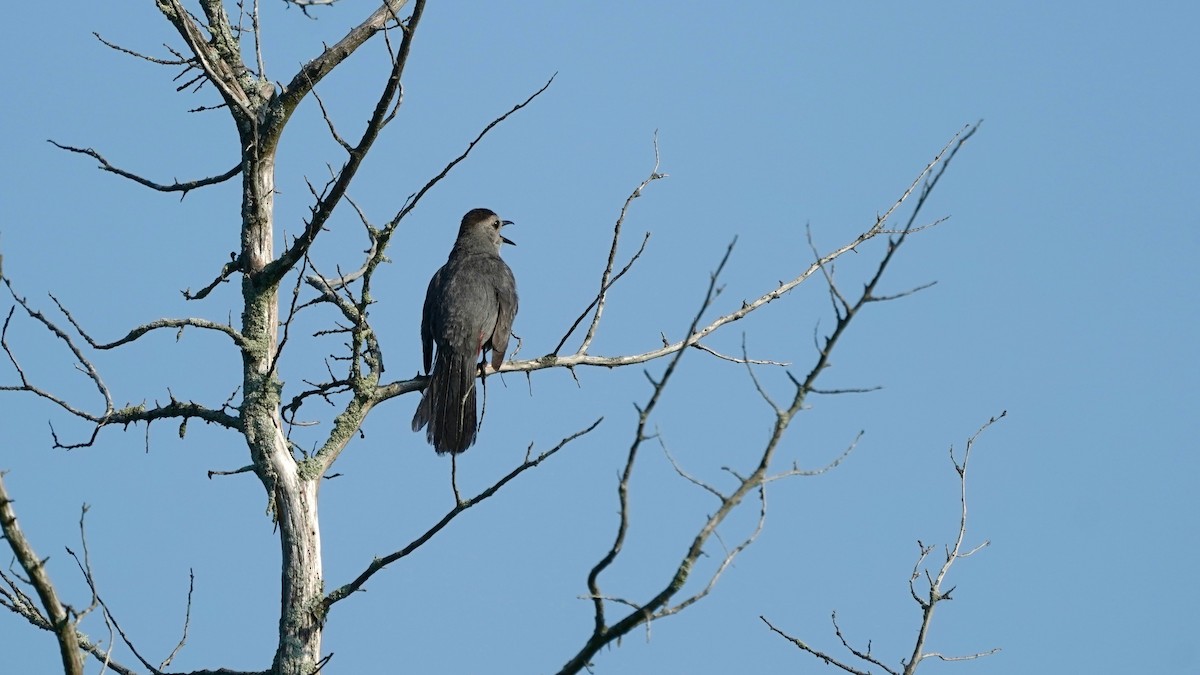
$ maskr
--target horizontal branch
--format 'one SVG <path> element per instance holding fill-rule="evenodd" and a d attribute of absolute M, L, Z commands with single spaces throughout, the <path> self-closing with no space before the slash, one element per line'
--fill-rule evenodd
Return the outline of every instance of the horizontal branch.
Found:
<path fill-rule="evenodd" d="M 751 303 L 745 303 L 737 310 L 720 317 L 681 340 L 652 350 L 634 354 L 607 356 L 579 352 L 563 356 L 549 354 L 535 359 L 505 361 L 498 370 L 486 365 L 486 373 L 531 372 L 551 368 L 564 368 L 571 369 L 582 366 L 612 368 L 639 364 L 672 355 L 687 347 L 696 347 L 706 351 L 712 351 L 701 346 L 700 341 L 721 327 L 740 319 L 759 308 L 782 296 L 820 269 L 820 263 L 814 263 L 798 277 L 781 285 Z M 420 377 L 410 380 L 400 381 L 381 386 L 376 397 L 383 400 L 415 390 L 423 389 L 427 378 Z M 827 263 L 863 242 L 860 238 L 821 259 Z"/>
<path fill-rule="evenodd" d="M 240 348 L 245 348 L 247 344 L 243 336 L 236 330 L 230 326 L 199 318 L 166 318 L 153 321 L 133 328 L 123 337 L 115 341 L 107 343 L 101 343 L 92 338 L 80 325 L 71 314 L 53 294 L 51 298 L 76 330 L 92 348 L 99 350 L 109 350 L 135 341 L 141 337 L 155 330 L 166 328 L 174 328 L 179 329 L 179 335 L 187 327 L 210 330 L 226 334 Z"/>
<path fill-rule="evenodd" d="M 127 425 L 140 422 L 148 423 L 165 419 L 181 419 L 185 421 L 195 418 L 241 432 L 243 423 L 240 416 L 232 415 L 221 410 L 212 409 L 193 402 L 173 400 L 165 405 L 148 408 L 144 406 L 133 406 L 118 410 L 100 421 L 104 425 Z"/>
<path fill-rule="evenodd" d="M 191 327 L 223 333 L 230 337 L 234 344 L 241 348 L 245 348 L 247 344 L 243 336 L 236 330 L 229 326 L 203 319 L 195 318 L 184 318 L 180 319 L 164 318 L 144 324 L 133 329 L 125 336 L 115 341 L 108 343 L 96 343 L 85 335 L 85 338 L 93 348 L 100 350 L 109 350 L 132 342 L 146 334 L 155 330 L 166 328 L 178 328 L 180 335 L 184 328 Z"/>
<path fill-rule="evenodd" d="M 70 450 L 93 446 L 102 428 L 115 425 L 126 426 L 142 422 L 147 424 L 164 419 L 181 419 L 179 434 L 181 438 L 185 435 L 187 422 L 194 417 L 209 423 L 215 423 L 232 430 L 243 431 L 243 420 L 238 416 L 232 415 L 221 410 L 211 409 L 196 403 L 173 400 L 169 404 L 148 408 L 143 404 L 110 411 L 104 415 L 96 415 L 78 410 L 39 390 L 27 389 L 40 396 L 52 400 L 77 417 L 94 423 L 94 427 L 88 439 L 77 443 L 62 443 L 51 425 L 51 432 L 55 448 Z"/>
<path fill-rule="evenodd" d="M 91 148 L 82 148 L 61 144 L 51 139 L 47 139 L 49 143 L 65 151 L 86 155 L 98 161 L 101 169 L 133 181 L 144 186 L 160 192 L 182 192 L 181 199 L 192 190 L 221 183 L 226 181 L 241 173 L 243 164 L 239 163 L 223 174 L 195 180 L 183 182 L 176 181 L 170 184 L 159 183 L 114 166 L 99 153 Z"/>
<path fill-rule="evenodd" d="M 944 148 L 925 167 L 885 214 L 877 218 L 875 224 L 845 244 L 818 258 L 798 275 L 789 281 L 781 282 L 776 288 L 749 302 L 744 301 L 739 309 L 723 315 L 678 341 L 641 353 L 612 356 L 595 355 L 581 351 L 564 356 L 551 353 L 535 359 L 507 361 L 494 371 L 489 364 L 485 372 L 528 372 L 557 367 L 571 369 L 581 366 L 612 368 L 643 363 L 674 354 L 687 347 L 699 346 L 700 341 L 722 327 L 738 320 L 782 297 L 846 253 L 854 251 L 865 242 L 881 235 L 887 219 L 915 190 L 917 186 L 942 160 L 949 161 L 974 131 L 973 127 L 966 132 L 958 135 Z M 380 401 L 425 387 L 426 378 L 418 377 L 413 379 L 395 382 L 378 387 L 375 400 Z M 918 213 L 941 171 L 921 193 L 917 209 Z M 874 283 L 890 258 L 890 251 L 883 265 L 878 271 Z"/>
<path fill-rule="evenodd" d="M 97 32 L 93 31 L 92 34 L 97 40 L 106 46 L 118 52 L 160 65 L 170 65 L 188 66 L 190 62 L 186 59 L 182 58 L 177 54 L 175 59 L 163 59 L 147 55 L 119 45 L 105 39 Z"/>

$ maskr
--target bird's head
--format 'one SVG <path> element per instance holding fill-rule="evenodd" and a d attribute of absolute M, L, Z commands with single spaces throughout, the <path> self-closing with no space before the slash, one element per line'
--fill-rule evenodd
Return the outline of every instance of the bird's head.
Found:
<path fill-rule="evenodd" d="M 497 253 L 503 244 L 516 245 L 513 241 L 504 236 L 501 231 L 504 226 L 513 225 L 512 221 L 501 219 L 494 211 L 484 208 L 476 208 L 466 213 L 463 217 L 458 237 L 459 241 L 465 243 L 473 243 L 486 242 L 494 246 Z"/>

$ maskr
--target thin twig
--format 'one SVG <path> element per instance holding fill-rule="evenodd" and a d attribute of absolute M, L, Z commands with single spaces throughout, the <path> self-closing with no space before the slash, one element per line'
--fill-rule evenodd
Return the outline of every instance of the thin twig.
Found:
<path fill-rule="evenodd" d="M 425 194 L 446 177 L 453 168 L 465 159 L 479 142 L 494 128 L 503 122 L 509 117 L 527 106 L 550 87 L 557 75 L 555 72 L 544 85 L 520 103 L 493 120 L 472 140 L 461 154 L 452 160 L 436 175 L 412 196 L 408 198 L 402 207 L 385 227 L 385 230 L 393 230 L 417 205 Z"/>
<path fill-rule="evenodd" d="M 190 612 L 192 604 L 192 597 L 194 589 L 194 570 L 189 568 L 189 584 L 185 612 L 185 618 L 183 626 L 181 638 L 169 655 L 162 661 L 158 668 L 161 670 L 167 668 L 181 649 L 186 643 L 190 622 Z"/>
<path fill-rule="evenodd" d="M 651 173 L 625 200 L 615 224 L 611 245 L 605 268 L 601 276 L 600 289 L 594 303 L 595 311 L 592 321 L 578 350 L 579 353 L 585 353 L 594 338 L 602 316 L 606 299 L 622 227 L 632 201 L 641 196 L 642 192 L 650 183 L 669 176 L 658 171 L 661 161 L 656 131 L 653 141 L 655 160 Z"/>

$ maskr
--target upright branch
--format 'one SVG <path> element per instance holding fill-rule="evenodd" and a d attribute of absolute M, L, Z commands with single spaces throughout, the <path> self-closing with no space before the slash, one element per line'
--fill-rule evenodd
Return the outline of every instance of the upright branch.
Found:
<path fill-rule="evenodd" d="M 922 609 L 922 618 L 913 650 L 904 668 L 903 675 L 912 675 L 923 660 L 931 657 L 946 661 L 971 660 L 997 652 L 999 648 L 964 656 L 946 656 L 940 653 L 924 651 L 935 608 L 938 603 L 950 600 L 954 588 L 944 589 L 944 583 L 951 568 L 957 561 L 971 556 L 991 543 L 986 540 L 968 550 L 964 549 L 968 515 L 966 485 L 966 477 L 971 453 L 979 436 L 1000 419 L 1006 416 L 1006 410 L 999 415 L 991 418 L 974 433 L 967 441 L 961 462 L 955 457 L 954 448 L 950 446 L 949 457 L 959 480 L 959 524 L 953 545 L 946 549 L 943 561 L 933 575 L 928 569 L 921 570 L 923 561 L 934 550 L 918 541 L 920 553 L 909 581 L 910 594 Z M 927 581 L 924 597 L 917 592 L 916 582 L 922 575 Z"/>
<path fill-rule="evenodd" d="M 589 663 L 592 656 L 602 647 L 653 616 L 681 586 L 692 563 L 685 558 L 685 564 L 680 566 L 677 576 L 683 575 L 681 579 L 674 579 L 648 603 L 627 614 L 612 626 L 608 625 L 606 614 L 606 598 L 600 588 L 600 576 L 617 558 L 623 549 L 630 525 L 629 487 L 642 443 L 651 437 L 646 430 L 651 417 L 684 353 L 681 349 L 672 356 L 658 381 L 646 373 L 652 385 L 652 392 L 646 404 L 636 407 L 638 414 L 635 430 L 618 486 L 619 519 L 615 538 L 608 550 L 587 575 L 587 585 L 593 606 L 594 625 L 591 637 L 577 655 L 560 672 L 575 672 Z M 685 334 L 693 333 L 719 292 L 718 281 L 737 240 L 729 244 L 715 271 L 711 275 L 705 295 Z"/>
<path fill-rule="evenodd" d="M 262 283 L 273 283 L 289 271 L 306 255 L 314 240 L 346 193 L 362 162 L 385 126 L 392 117 L 389 112 L 401 87 L 401 78 L 411 50 L 413 38 L 422 15 L 425 4 L 424 0 L 416 0 L 412 13 L 402 28 L 403 36 L 398 53 L 393 57 L 391 70 L 369 120 L 358 142 L 347 150 L 349 156 L 331 185 L 320 197 L 313 207 L 304 231 L 281 256 L 264 270 Z M 376 13 L 385 12 L 388 17 L 395 18 L 396 9 L 385 3 Z M 383 30 L 385 19 L 376 30 Z"/>
<path fill-rule="evenodd" d="M 864 649 L 853 647 L 837 622 L 836 611 L 832 616 L 834 631 L 843 648 L 862 664 L 833 655 L 783 631 L 765 617 L 759 616 L 769 629 L 787 640 L 803 651 L 846 673 L 853 675 L 869 675 L 872 665 L 881 668 L 890 675 L 914 675 L 922 662 L 930 658 L 946 661 L 962 661 L 978 659 L 999 652 L 999 647 L 967 655 L 952 656 L 925 650 L 932 624 L 934 609 L 939 603 L 951 600 L 954 587 L 945 588 L 945 581 L 952 567 L 957 561 L 968 558 L 989 545 L 988 540 L 968 549 L 964 547 L 968 515 L 966 491 L 966 480 L 969 460 L 974 446 L 983 432 L 1006 415 L 1006 411 L 986 421 L 968 440 L 961 461 L 956 456 L 952 445 L 949 455 L 959 482 L 959 519 L 957 531 L 953 544 L 947 546 L 941 563 L 934 572 L 924 563 L 936 547 L 918 541 L 919 553 L 908 583 L 911 596 L 921 610 L 917 633 L 912 650 L 907 659 L 901 658 L 899 667 L 892 666 L 871 652 L 870 644 Z M 918 592 L 918 581 L 924 577 L 925 583 L 924 589 Z"/>
<path fill-rule="evenodd" d="M 155 0 L 159 10 L 173 25 L 197 60 L 206 77 L 217 89 L 227 106 L 245 121 L 254 118 L 252 107 L 254 103 L 247 91 L 252 89 L 247 70 L 242 64 L 238 40 L 230 25 L 221 0 L 201 0 L 200 3 L 208 21 L 207 29 L 212 41 L 205 37 L 200 27 L 179 0 Z"/>
<path fill-rule="evenodd" d="M 645 233 L 639 248 L 622 269 L 614 275 L 613 271 L 623 225 L 633 200 L 641 196 L 646 187 L 655 181 L 668 177 L 668 174 L 660 173 L 660 157 L 656 134 L 654 141 L 655 162 L 650 175 L 635 188 L 626 199 L 615 222 L 607 261 L 601 275 L 599 292 L 584 309 L 567 330 L 550 354 L 557 357 L 571 335 L 591 311 L 596 308 L 584 339 L 576 353 L 582 354 L 587 352 L 599 326 L 608 292 L 612 285 L 626 273 L 643 253 L 650 236 L 649 232 Z"/>
<path fill-rule="evenodd" d="M 652 182 L 668 177 L 668 174 L 660 173 L 659 169 L 661 162 L 656 134 L 654 144 L 655 163 L 650 175 L 629 195 L 622 206 L 614 227 L 614 231 L 606 265 L 601 276 L 599 292 L 592 304 L 595 308 L 595 313 L 578 351 L 582 353 L 586 352 L 595 336 L 601 319 L 609 288 L 614 281 L 621 276 L 641 253 L 641 248 L 622 271 L 614 279 L 613 270 L 621 230 L 632 201 L 641 196 L 644 189 Z M 642 245 L 644 247 L 646 241 L 644 237 Z"/>
<path fill-rule="evenodd" d="M 65 675 L 80 675 L 84 674 L 83 657 L 76 631 L 76 620 L 70 615 L 69 610 L 59 599 L 54 586 L 45 568 L 46 559 L 40 558 L 26 538 L 19 525 L 3 480 L 4 472 L 0 471 L 0 526 L 12 552 L 39 598 L 46 627 L 53 631 L 57 640 Z M 11 602 L 12 597 L 5 593 L 6 598 L 10 599 L 6 604 L 15 611 L 15 607 Z M 10 583 L 10 588 L 16 592 L 16 585 Z M 34 611 L 31 605 L 27 611 Z"/>

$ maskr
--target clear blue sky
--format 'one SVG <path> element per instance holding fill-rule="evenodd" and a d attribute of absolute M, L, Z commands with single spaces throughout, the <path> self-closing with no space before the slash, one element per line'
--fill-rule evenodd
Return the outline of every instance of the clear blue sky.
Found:
<path fill-rule="evenodd" d="M 548 352 L 597 286 L 611 224 L 626 194 L 651 171 L 656 129 L 667 174 L 634 204 L 623 255 L 645 230 L 653 233 L 647 254 L 615 292 L 594 353 L 640 352 L 682 332 L 726 243 L 739 237 L 715 312 L 726 312 L 807 266 L 806 225 L 825 249 L 866 228 L 964 123 L 986 120 L 944 179 L 926 215 L 951 219 L 911 241 L 884 286 L 893 292 L 936 279 L 933 289 L 865 313 L 835 357 L 825 387 L 883 386 L 874 394 L 817 398 L 793 427 L 781 459 L 819 467 L 864 429 L 859 449 L 836 472 L 770 484 L 767 529 L 703 602 L 598 655 L 597 673 L 833 672 L 764 628 L 757 616 L 837 654 L 828 614 L 835 609 L 848 637 L 894 665 L 910 651 L 918 614 L 905 586 L 920 540 L 949 543 L 956 523 L 956 481 L 945 452 L 1003 409 L 1010 415 L 982 437 L 970 476 L 969 542 L 993 544 L 952 571 L 955 600 L 940 607 L 928 648 L 955 655 L 1002 647 L 989 659 L 925 669 L 957 673 L 1200 672 L 1195 634 L 1198 526 L 1196 412 L 1200 222 L 1193 202 L 1200 173 L 1198 11 L 1193 3 L 467 3 L 430 3 L 406 74 L 406 101 L 350 193 L 376 223 L 382 222 L 489 121 L 558 73 L 548 93 L 499 129 L 409 218 L 376 282 L 375 318 L 394 378 L 419 369 L 418 314 L 427 278 L 444 259 L 460 215 L 484 205 L 517 222 L 506 255 L 520 283 L 523 358 Z M 134 325 L 163 316 L 237 317 L 237 285 L 225 286 L 203 303 L 184 304 L 178 291 L 207 284 L 237 245 L 237 182 L 178 198 L 150 192 L 44 142 L 96 147 L 117 165 L 163 181 L 221 173 L 237 161 L 236 137 L 224 112 L 186 113 L 217 101 L 213 90 L 176 95 L 172 70 L 133 60 L 99 45 L 90 32 L 158 57 L 181 41 L 150 2 L 130 3 L 16 3 L 5 10 L 0 238 L 6 276 L 44 310 L 54 292 L 96 336 L 113 340 Z M 529 442 L 541 450 L 603 415 L 601 429 L 518 481 L 332 612 L 325 640 L 333 672 L 551 673 L 578 649 L 591 625 L 584 578 L 615 532 L 616 474 L 648 389 L 639 368 L 546 373 L 493 381 L 482 439 L 459 466 L 465 492 L 475 493 L 520 460 Z M 101 593 L 149 660 L 160 662 L 179 638 L 189 568 L 197 575 L 190 638 L 171 668 L 265 668 L 274 650 L 279 555 L 260 484 L 245 475 L 209 481 L 204 472 L 247 463 L 241 439 L 193 422 L 185 441 L 167 423 L 146 429 L 106 429 L 95 447 L 68 453 L 52 449 L 47 422 L 72 439 L 89 432 L 51 407 L 8 393 L 0 406 L 0 464 L 24 525 L 68 601 L 80 607 L 88 598 L 64 546 L 77 548 L 79 505 L 89 503 L 89 543 Z M 378 408 L 321 491 L 327 588 L 348 581 L 375 556 L 400 548 L 451 507 L 447 463 L 407 429 L 415 396 Z M 745 469 L 772 421 L 741 367 L 690 352 L 655 421 L 672 452 L 691 471 L 719 484 L 723 466 Z M 238 384 L 238 355 L 221 340 L 189 331 L 95 357 L 118 403 L 188 398 L 219 405 Z M 659 586 L 712 504 L 651 449 L 633 486 L 635 520 L 627 552 L 605 588 L 634 599 Z M 720 351 L 738 352 L 744 334 L 753 356 L 810 365 L 814 324 L 831 325 L 824 288 L 815 282 L 710 341 Z M 282 81 L 372 6 L 346 0 L 310 19 L 274 0 L 263 4 L 268 75 Z M 309 202 L 303 176 L 320 181 L 342 158 L 310 100 L 283 138 L 277 227 L 296 234 Z M 94 411 L 103 403 L 47 333 L 18 315 L 9 340 L 37 381 Z M 372 45 L 317 89 L 348 134 L 365 120 L 383 74 L 381 45 Z M 54 672 L 58 660 L 51 636 L 0 613 L 5 673 Z M 364 245 L 353 211 L 342 206 L 317 249 L 323 266 L 350 265 Z M 339 342 L 299 336 L 283 370 L 290 388 L 320 375 Z M 876 246 L 838 270 L 854 289 Z M 736 542 L 754 520 L 748 514 L 729 522 L 725 541 Z M 781 371 L 759 372 L 777 397 L 790 389 Z M 108 635 L 94 616 L 84 627 L 94 638 Z"/>

